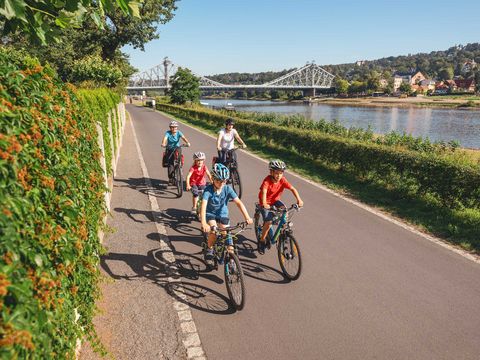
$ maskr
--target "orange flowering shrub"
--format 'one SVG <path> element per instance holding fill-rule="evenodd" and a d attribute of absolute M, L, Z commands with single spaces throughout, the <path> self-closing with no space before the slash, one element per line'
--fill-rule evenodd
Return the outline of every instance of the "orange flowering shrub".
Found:
<path fill-rule="evenodd" d="M 42 66 L 34 59 L 20 56 L 9 49 L 0 48 L 0 353 L 0 359 L 28 358 L 32 359 L 73 358 L 77 339 L 93 333 L 92 320 L 95 300 L 98 295 L 98 266 L 101 247 L 98 237 L 98 231 L 106 211 L 103 196 L 105 190 L 101 166 L 98 160 L 99 147 L 97 141 L 96 120 L 102 124 L 109 145 L 106 115 L 119 101 L 119 96 L 104 90 L 78 93 L 74 87 L 60 82 L 51 69 Z M 81 316 L 75 322 L 75 308 Z"/>

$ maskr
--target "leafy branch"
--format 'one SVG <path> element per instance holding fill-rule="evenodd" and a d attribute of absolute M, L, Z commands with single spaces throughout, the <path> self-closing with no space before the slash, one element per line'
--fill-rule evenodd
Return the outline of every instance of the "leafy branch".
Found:
<path fill-rule="evenodd" d="M 3 27 L 2 31 L 4 36 L 6 36 L 8 42 L 8 35 L 13 34 L 18 32 L 27 34 L 29 38 L 43 45 L 57 40 L 62 29 L 69 28 L 79 28 L 82 24 L 86 17 L 90 16 L 98 27 L 103 29 L 106 11 L 113 11 L 115 4 L 126 15 L 138 18 L 140 17 L 140 9 L 143 4 L 143 0 L 102 0 L 98 1 L 90 0 L 67 0 L 63 1 L 49 0 L 0 0 L 0 23 Z"/>

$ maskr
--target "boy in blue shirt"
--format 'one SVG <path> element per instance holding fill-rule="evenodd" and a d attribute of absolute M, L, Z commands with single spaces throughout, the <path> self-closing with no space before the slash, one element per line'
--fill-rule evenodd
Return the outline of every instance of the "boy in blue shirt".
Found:
<path fill-rule="evenodd" d="M 162 147 L 166 147 L 166 151 L 164 155 L 163 162 L 164 167 L 168 166 L 168 178 L 170 183 L 172 177 L 174 168 L 173 166 L 174 162 L 174 158 L 173 153 L 179 145 L 181 138 L 189 147 L 190 145 L 189 141 L 186 138 L 181 131 L 178 130 L 178 124 L 175 120 L 169 123 L 170 130 L 166 131 L 162 143 Z"/>
<path fill-rule="evenodd" d="M 213 247 L 216 240 L 215 232 L 211 232 L 211 226 L 217 226 L 221 229 L 229 225 L 229 220 L 228 203 L 231 199 L 235 203 L 242 213 L 247 223 L 252 224 L 253 222 L 244 205 L 232 188 L 225 185 L 230 176 L 228 168 L 222 164 L 217 163 L 213 167 L 211 173 L 214 183 L 206 187 L 203 194 L 200 217 L 203 231 L 208 234 L 208 247 L 204 253 L 206 265 L 212 266 L 214 254 Z M 229 247 L 229 252 L 231 249 L 230 244 L 226 243 Z"/>

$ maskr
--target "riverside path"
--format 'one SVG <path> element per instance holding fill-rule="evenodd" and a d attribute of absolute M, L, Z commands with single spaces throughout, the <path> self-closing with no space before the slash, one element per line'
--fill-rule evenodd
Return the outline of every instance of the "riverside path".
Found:
<path fill-rule="evenodd" d="M 128 124 L 112 197 L 112 218 L 108 221 L 118 229 L 106 239 L 107 252 L 102 261 L 102 270 L 116 282 L 104 286 L 107 295 L 100 305 L 104 312 L 95 320 L 102 339 L 118 359 L 188 358 L 239 359 L 480 359 L 480 263 L 464 257 L 390 221 L 330 193 L 288 172 L 285 177 L 300 191 L 305 207 L 294 218 L 295 234 L 302 250 L 303 270 L 299 281 L 287 282 L 282 275 L 274 249 L 261 256 L 256 253 L 253 230 L 245 231 L 240 239 L 239 253 L 246 277 L 247 301 L 244 310 L 235 313 L 230 307 L 221 270 L 207 272 L 202 261 L 200 224 L 190 217 L 191 199 L 189 192 L 176 199 L 172 187 L 166 188 L 166 170 L 161 167 L 161 141 L 171 119 L 150 109 L 127 105 L 132 121 Z M 267 173 L 267 163 L 240 150 L 238 156 L 244 189 L 242 198 L 252 217 L 260 183 Z M 186 171 L 190 165 L 192 152 L 205 151 L 209 166 L 216 147 L 213 138 L 181 123 L 180 127 L 193 146 L 184 150 Z M 170 282 L 163 251 L 168 252 L 162 243 L 167 233 L 179 270 L 179 282 Z M 134 128 L 144 162 L 147 179 L 141 173 L 139 155 L 132 144 Z M 232 224 L 242 219 L 236 206 L 230 206 Z M 289 205 L 294 199 L 287 190 L 283 200 Z"/>

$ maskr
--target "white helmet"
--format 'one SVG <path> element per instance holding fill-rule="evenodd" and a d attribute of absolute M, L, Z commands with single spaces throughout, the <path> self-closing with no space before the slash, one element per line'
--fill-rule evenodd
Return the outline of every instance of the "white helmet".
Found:
<path fill-rule="evenodd" d="M 171 121 L 169 125 L 169 127 L 178 127 L 178 122 L 176 121 Z"/>
<path fill-rule="evenodd" d="M 193 160 L 205 160 L 206 156 L 205 157 L 205 153 L 201 152 L 195 152 L 193 155 Z"/>

